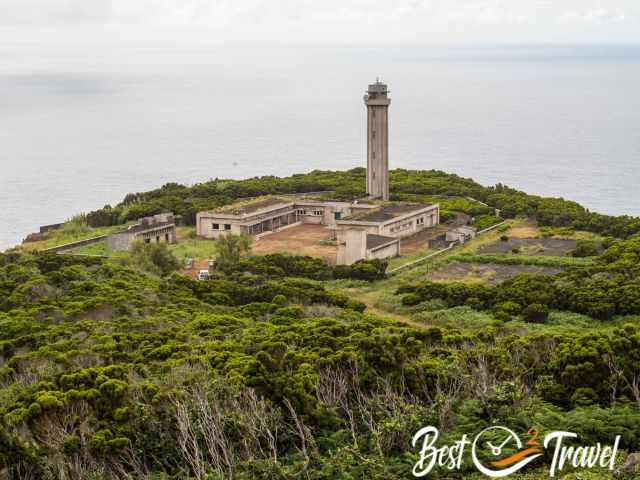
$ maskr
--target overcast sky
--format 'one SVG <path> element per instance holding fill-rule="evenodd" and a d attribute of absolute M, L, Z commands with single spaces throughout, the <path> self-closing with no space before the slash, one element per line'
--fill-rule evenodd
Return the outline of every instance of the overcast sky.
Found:
<path fill-rule="evenodd" d="M 0 0 L 0 39 L 28 40 L 35 41 L 49 36 L 60 39 L 97 38 L 117 30 L 119 38 L 175 38 L 178 31 L 180 39 L 204 39 L 210 41 L 242 40 L 247 41 L 279 41 L 329 43 L 388 43 L 411 42 L 450 43 L 480 42 L 497 43 L 617 42 L 622 43 L 640 42 L 640 0 Z"/>

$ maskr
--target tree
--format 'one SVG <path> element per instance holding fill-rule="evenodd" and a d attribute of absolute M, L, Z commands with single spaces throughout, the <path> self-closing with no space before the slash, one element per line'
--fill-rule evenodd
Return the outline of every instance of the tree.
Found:
<path fill-rule="evenodd" d="M 220 236 L 216 241 L 217 256 L 216 260 L 218 268 L 223 271 L 230 271 L 239 263 L 242 254 L 250 251 L 251 247 L 251 237 L 247 235 L 237 235 L 230 234 Z"/>
<path fill-rule="evenodd" d="M 141 241 L 137 241 L 132 244 L 131 253 L 131 257 L 133 264 L 142 270 L 162 276 L 167 276 L 180 268 L 180 263 L 164 243 L 151 243 L 147 244 Z"/>

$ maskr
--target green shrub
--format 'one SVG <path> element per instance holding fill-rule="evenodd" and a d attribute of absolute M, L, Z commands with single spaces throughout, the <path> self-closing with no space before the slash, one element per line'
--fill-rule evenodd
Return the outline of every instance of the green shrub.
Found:
<path fill-rule="evenodd" d="M 545 323 L 548 319 L 549 313 L 548 308 L 544 305 L 536 303 L 527 306 L 523 311 L 523 316 L 526 321 L 532 323 Z"/>
<path fill-rule="evenodd" d="M 181 266 L 179 261 L 171 252 L 165 243 L 145 243 L 141 241 L 137 241 L 132 244 L 131 251 L 131 259 L 132 263 L 143 271 L 163 276 L 166 276 L 180 269 Z"/>
<path fill-rule="evenodd" d="M 582 240 L 578 241 L 576 246 L 570 253 L 571 256 L 580 258 L 584 257 L 597 256 L 598 254 L 598 246 L 597 242 L 590 240 Z"/>

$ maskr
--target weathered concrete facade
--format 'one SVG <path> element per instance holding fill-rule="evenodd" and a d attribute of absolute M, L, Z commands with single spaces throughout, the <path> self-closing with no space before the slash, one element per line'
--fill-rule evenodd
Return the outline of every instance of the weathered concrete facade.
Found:
<path fill-rule="evenodd" d="M 364 99 L 367 110 L 367 194 L 372 198 L 378 198 L 386 201 L 389 200 L 389 147 L 388 124 L 388 112 L 391 101 L 388 97 L 387 85 L 378 81 L 370 85 Z"/>
<path fill-rule="evenodd" d="M 146 217 L 139 220 L 137 224 L 130 227 L 125 231 L 112 234 L 107 237 L 107 244 L 109 249 L 119 251 L 129 250 L 133 242 L 140 240 L 146 243 L 159 243 L 176 244 L 176 229 L 174 215 L 171 213 L 164 213 L 150 217 Z"/>
<path fill-rule="evenodd" d="M 205 238 L 217 238 L 222 235 L 231 234 L 245 234 L 255 236 L 259 236 L 267 232 L 276 231 L 286 226 L 294 224 L 299 221 L 295 206 L 292 200 L 270 197 L 241 204 L 235 204 L 214 211 L 204 212 L 199 212 L 196 217 L 197 225 L 197 236 Z"/>
<path fill-rule="evenodd" d="M 225 207 L 212 212 L 201 212 L 197 214 L 197 235 L 204 238 L 216 238 L 225 234 L 246 234 L 258 237 L 297 224 L 314 224 L 323 225 L 334 231 L 338 246 L 337 264 L 350 264 L 363 259 L 386 258 L 400 255 L 400 238 L 410 236 L 422 230 L 439 225 L 439 205 L 427 205 L 408 203 L 389 203 L 381 204 L 267 197 Z"/>
<path fill-rule="evenodd" d="M 199 212 L 196 217 L 197 221 L 197 236 L 205 238 L 217 238 L 221 235 L 228 234 L 245 234 L 253 236 L 260 236 L 299 223 L 324 225 L 330 228 L 335 228 L 337 220 L 351 215 L 355 212 L 365 212 L 376 208 L 375 205 L 346 202 L 321 201 L 317 200 L 268 197 L 239 204 L 231 205 L 211 212 Z"/>
<path fill-rule="evenodd" d="M 400 254 L 400 238 L 387 237 L 369 233 L 365 230 L 359 229 L 344 229 L 338 231 L 337 240 L 338 244 L 337 265 L 350 265 L 360 260 L 382 259 L 399 256 Z"/>
<path fill-rule="evenodd" d="M 447 242 L 457 242 L 463 244 L 472 239 L 476 237 L 477 229 L 473 227 L 462 225 L 447 231 L 445 237 Z"/>
<path fill-rule="evenodd" d="M 439 224 L 439 205 L 397 204 L 387 204 L 362 214 L 358 214 L 336 221 L 337 228 L 357 228 L 365 230 L 369 233 L 397 238 L 410 236 L 426 228 L 430 228 Z"/>

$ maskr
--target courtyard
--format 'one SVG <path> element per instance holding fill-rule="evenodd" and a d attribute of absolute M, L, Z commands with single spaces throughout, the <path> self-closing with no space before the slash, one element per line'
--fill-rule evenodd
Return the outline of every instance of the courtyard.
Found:
<path fill-rule="evenodd" d="M 326 260 L 331 264 L 335 264 L 337 255 L 337 247 L 333 239 L 333 231 L 322 225 L 308 224 L 303 224 L 287 228 L 283 230 L 266 235 L 259 239 L 255 239 L 252 245 L 252 253 L 256 255 L 265 255 L 275 253 L 288 253 L 298 255 L 305 255 L 322 258 Z"/>

